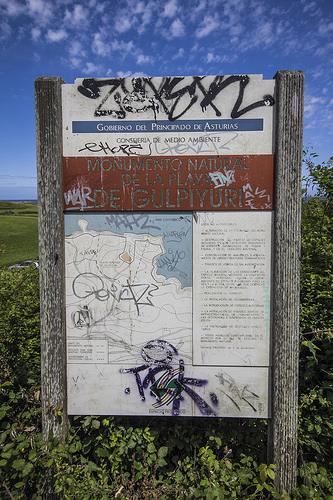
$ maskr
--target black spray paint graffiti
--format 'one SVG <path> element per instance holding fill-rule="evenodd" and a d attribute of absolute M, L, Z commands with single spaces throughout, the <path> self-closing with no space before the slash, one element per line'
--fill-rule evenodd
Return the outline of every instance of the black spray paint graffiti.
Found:
<path fill-rule="evenodd" d="M 93 273 L 88 272 L 86 273 L 82 273 L 75 277 L 72 284 L 72 289 L 75 296 L 81 299 L 96 299 L 101 302 L 107 301 L 112 298 L 118 302 L 125 301 L 129 301 L 134 304 L 139 317 L 140 314 L 140 308 L 143 306 L 154 306 L 152 301 L 153 295 L 159 288 L 156 284 L 138 283 L 134 284 L 127 281 L 127 285 L 119 285 L 114 282 L 108 286 L 101 277 Z M 82 321 L 82 312 L 77 311 L 72 319 L 75 326 L 78 326 L 78 320 Z M 81 322 L 80 327 L 84 326 Z"/>
<path fill-rule="evenodd" d="M 252 391 L 250 389 L 248 385 L 241 386 L 236 384 L 235 380 L 229 375 L 225 373 L 221 372 L 216 376 L 224 389 L 221 389 L 221 391 L 235 406 L 240 413 L 241 410 L 240 405 L 244 401 L 247 405 L 251 407 L 254 412 L 258 411 L 256 405 L 261 411 L 262 407 L 262 404 L 258 395 Z"/>
<path fill-rule="evenodd" d="M 72 321 L 75 327 L 77 328 L 81 328 L 88 327 L 91 325 L 92 319 L 91 311 L 89 310 L 87 305 L 86 305 L 81 308 L 73 313 L 72 314 Z"/>
<path fill-rule="evenodd" d="M 237 133 L 227 139 L 222 141 L 220 136 L 215 132 L 205 132 L 204 141 L 203 138 L 190 137 L 186 143 L 184 137 L 168 138 L 162 144 L 157 136 L 152 144 L 149 138 L 140 138 L 140 141 L 144 141 L 143 144 L 133 143 L 121 143 L 116 146 L 112 146 L 106 141 L 84 143 L 84 146 L 77 151 L 80 152 L 86 151 L 93 153 L 102 153 L 106 156 L 123 154 L 125 156 L 137 156 L 168 155 L 173 156 L 191 154 L 191 155 L 204 154 L 215 154 L 219 155 L 219 153 L 230 150 L 230 144 L 238 138 L 239 134 Z"/>
<path fill-rule="evenodd" d="M 129 90 L 126 86 L 124 78 L 117 78 L 97 80 L 93 79 L 84 79 L 77 89 L 81 94 L 91 99 L 98 99 L 101 95 L 101 87 L 109 87 L 108 91 L 95 110 L 95 117 L 108 116 L 124 120 L 128 113 L 140 113 L 152 110 L 155 118 L 160 109 L 165 112 L 169 120 L 175 120 L 183 116 L 198 101 L 203 113 L 208 107 L 212 107 L 218 117 L 222 117 L 222 110 L 217 107 L 214 101 L 220 93 L 230 85 L 239 83 L 238 95 L 231 111 L 231 118 L 236 119 L 254 109 L 261 107 L 274 105 L 274 98 L 270 95 L 264 95 L 262 99 L 242 108 L 245 90 L 251 79 L 248 75 L 234 75 L 227 77 L 222 75 L 215 77 L 206 89 L 205 82 L 205 77 L 191 77 L 191 83 L 181 86 L 185 77 L 168 77 L 160 79 L 160 84 L 156 84 L 154 78 L 143 77 L 131 79 L 133 89 Z M 182 103 L 184 95 L 189 98 Z M 112 94 L 113 98 L 112 106 L 110 104 Z M 114 105 L 118 105 L 118 109 L 113 109 Z M 122 98 L 120 91 L 124 94 Z M 109 104 L 105 107 L 107 101 Z"/>
<path fill-rule="evenodd" d="M 177 417 L 180 413 L 180 404 L 183 399 L 182 393 L 185 392 L 195 403 L 202 415 L 209 416 L 217 416 L 209 404 L 200 397 L 190 386 L 201 387 L 207 385 L 207 380 L 185 377 L 185 368 L 184 361 L 180 359 L 177 367 L 171 364 L 173 359 L 178 353 L 175 347 L 164 340 L 157 339 L 148 342 L 143 347 L 141 351 L 141 356 L 145 362 L 143 365 L 137 367 L 120 369 L 120 373 L 129 373 L 134 374 L 139 394 L 142 401 L 146 401 L 145 391 L 150 385 L 150 394 L 157 400 L 151 405 L 155 408 L 168 405 L 172 403 L 172 415 Z M 214 405 L 218 403 L 216 394 L 212 394 L 211 399 Z M 139 373 L 148 370 L 142 379 Z M 125 389 L 125 394 L 130 394 L 130 390 L 127 386 Z M 156 376 L 159 372 L 161 374 L 156 380 Z"/>
<path fill-rule="evenodd" d="M 146 147 L 145 147 L 140 144 L 120 144 L 116 146 L 112 147 L 106 142 L 99 141 L 99 143 L 91 142 L 85 143 L 84 147 L 78 150 L 78 152 L 89 151 L 87 152 L 98 153 L 102 152 L 106 155 L 116 155 L 121 153 L 127 156 L 150 156 L 152 151 L 151 150 L 151 144 L 148 143 Z"/>
<path fill-rule="evenodd" d="M 137 315 L 140 315 L 140 306 L 154 306 L 151 300 L 152 293 L 160 288 L 156 285 L 152 284 L 131 284 L 127 279 L 127 285 L 123 287 L 121 294 L 120 300 L 127 301 L 132 301 L 135 305 L 137 311 Z"/>

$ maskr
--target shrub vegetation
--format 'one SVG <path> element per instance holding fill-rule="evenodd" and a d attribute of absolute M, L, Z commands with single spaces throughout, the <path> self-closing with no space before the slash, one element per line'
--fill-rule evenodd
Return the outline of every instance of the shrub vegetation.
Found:
<path fill-rule="evenodd" d="M 105 499 L 189 499 L 193 498 L 224 499 L 300 498 L 333 500 L 332 450 L 332 364 L 333 360 L 332 337 L 332 264 L 333 259 L 332 186 L 332 161 L 324 165 L 315 165 L 313 157 L 308 160 L 309 180 L 316 189 L 314 196 L 304 198 L 303 212 L 301 308 L 299 430 L 299 485 L 291 497 L 274 489 L 275 466 L 266 462 L 266 422 L 262 420 L 220 419 L 197 419 L 93 417 L 72 417 L 69 436 L 65 444 L 54 440 L 44 444 L 41 435 L 40 379 L 38 271 L 34 268 L 17 271 L 1 270 L 0 285 L 0 498 L 22 499 L 26 498 Z"/>

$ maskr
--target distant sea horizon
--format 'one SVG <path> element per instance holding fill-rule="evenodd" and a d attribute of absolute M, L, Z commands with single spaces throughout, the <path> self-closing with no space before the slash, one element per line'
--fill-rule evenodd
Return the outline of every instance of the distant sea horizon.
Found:
<path fill-rule="evenodd" d="M 37 203 L 39 201 L 36 199 L 0 199 L 1 202 L 6 202 L 23 203 L 33 203 L 33 202 Z"/>

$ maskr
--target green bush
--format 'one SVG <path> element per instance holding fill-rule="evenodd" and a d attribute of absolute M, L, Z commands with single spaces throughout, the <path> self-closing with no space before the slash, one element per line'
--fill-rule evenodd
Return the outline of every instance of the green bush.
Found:
<path fill-rule="evenodd" d="M 302 210 L 301 296 L 301 328 L 303 332 L 310 332 L 323 329 L 333 329 L 333 206 L 333 158 L 321 165 L 315 165 L 313 155 L 306 159 L 308 174 L 305 180 L 306 188 L 304 192 L 304 198 Z M 308 195 L 312 192 L 312 197 Z"/>
<path fill-rule="evenodd" d="M 36 269 L 27 268 L 19 271 L 0 269 L 0 363 L 1 369 L 0 380 L 10 380 L 24 387 L 28 381 L 38 384 L 40 379 L 40 351 L 39 328 L 39 302 L 38 273 Z"/>
<path fill-rule="evenodd" d="M 333 422 L 333 387 L 332 383 L 333 349 L 332 345 L 333 317 L 333 170 L 333 158 L 323 164 L 318 165 L 314 163 L 316 155 L 309 155 L 305 161 L 308 171 L 304 196 L 302 216 L 302 248 L 301 271 L 301 308 L 300 315 L 302 332 L 300 356 L 300 376 L 299 437 L 301 460 L 315 462 L 320 465 L 332 467 L 333 460 L 331 449 Z M 309 198 L 308 193 L 313 193 Z"/>
<path fill-rule="evenodd" d="M 31 269 L 16 271 L 0 270 L 0 498 L 23 499 L 27 498 L 104 499 L 193 499 L 197 498 L 216 499 L 264 499 L 262 498 L 332 500 L 333 487 L 331 447 L 332 435 L 332 363 L 333 359 L 331 301 L 332 284 L 331 275 L 333 250 L 332 241 L 332 178 L 326 167 L 313 165 L 312 159 L 309 165 L 310 179 L 317 185 L 317 195 L 303 202 L 302 269 L 302 295 L 301 324 L 303 335 L 300 340 L 299 469 L 299 486 L 291 497 L 274 489 L 275 466 L 266 464 L 267 423 L 263 420 L 229 419 L 192 419 L 109 417 L 72 417 L 68 439 L 63 444 L 54 440 L 46 444 L 42 441 L 39 375 L 39 322 L 38 271 Z"/>
<path fill-rule="evenodd" d="M 321 465 L 332 467 L 333 463 L 332 449 L 333 421 L 333 386 L 332 382 L 333 350 L 332 341 L 333 335 L 331 331 L 313 334 L 301 342 L 300 370 L 299 424 L 299 448 L 302 461 L 313 461 Z"/>

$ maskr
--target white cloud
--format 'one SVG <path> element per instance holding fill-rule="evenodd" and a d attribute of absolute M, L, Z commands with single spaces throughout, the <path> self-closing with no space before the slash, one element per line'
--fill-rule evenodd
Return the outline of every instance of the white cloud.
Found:
<path fill-rule="evenodd" d="M 100 32 L 98 32 L 93 35 L 92 50 L 94 53 L 100 56 L 105 57 L 109 55 L 110 53 L 110 47 L 106 41 L 105 40 L 103 36 Z"/>
<path fill-rule="evenodd" d="M 117 72 L 117 77 L 121 78 L 125 78 L 130 76 L 133 74 L 129 71 L 124 71 L 126 72 L 120 71 Z"/>
<path fill-rule="evenodd" d="M 313 49 L 312 52 L 315 54 L 313 55 L 321 57 L 326 55 L 333 50 L 333 42 L 332 42 L 325 44 L 323 43 L 313 52 Z"/>
<path fill-rule="evenodd" d="M 66 31 L 62 29 L 58 30 L 48 30 L 46 36 L 48 40 L 49 41 L 53 43 L 54 42 L 60 42 L 67 38 L 67 36 L 68 36 Z"/>
<path fill-rule="evenodd" d="M 146 27 L 150 22 L 152 18 L 154 10 L 155 5 L 153 1 L 150 1 L 146 3 L 142 2 L 138 2 L 134 11 L 137 14 L 141 16 L 141 20 L 138 21 L 138 33 L 141 34 L 144 32 Z"/>
<path fill-rule="evenodd" d="M 255 37 L 255 45 L 267 45 L 272 42 L 273 38 L 273 25 L 270 21 L 266 21 L 258 27 L 254 35 Z"/>
<path fill-rule="evenodd" d="M 201 38 L 207 36 L 219 27 L 219 23 L 216 17 L 210 16 L 212 15 L 209 15 L 205 16 L 201 24 L 195 33 L 197 38 Z"/>
<path fill-rule="evenodd" d="M 132 4 L 130 4 L 131 8 L 133 9 L 133 13 L 136 15 L 137 14 L 142 14 L 145 10 L 145 2 L 141 1 L 139 1 Z"/>
<path fill-rule="evenodd" d="M 273 22 L 265 20 L 265 18 L 260 18 L 252 31 L 248 30 L 245 36 L 238 43 L 238 49 L 241 51 L 247 51 L 256 47 L 265 48 L 277 42 L 283 38 L 283 51 L 286 53 L 290 52 L 295 49 L 294 42 L 298 44 L 297 39 L 288 38 L 288 33 L 282 25 L 276 24 L 274 26 Z M 280 34 L 276 34 L 278 30 Z M 284 32 L 282 37 L 282 31 Z"/>
<path fill-rule="evenodd" d="M 10 36 L 11 32 L 11 28 L 7 21 L 3 20 L 1 21 L 0 22 L 0 40 L 4 40 Z"/>
<path fill-rule="evenodd" d="M 243 26 L 240 24 L 235 24 L 231 26 L 229 31 L 231 36 L 238 37 L 243 31 Z"/>
<path fill-rule="evenodd" d="M 149 64 L 153 63 L 153 59 L 154 60 L 151 56 L 142 54 L 139 54 L 137 57 L 137 64 Z"/>
<path fill-rule="evenodd" d="M 325 73 L 325 68 L 323 67 L 317 67 L 312 74 L 312 77 L 315 79 L 321 78 Z"/>
<path fill-rule="evenodd" d="M 89 21 L 89 10 L 80 4 L 76 4 L 73 8 L 72 12 L 66 9 L 65 18 L 65 22 L 71 23 L 70 24 L 81 28 L 87 25 Z"/>
<path fill-rule="evenodd" d="M 305 3 L 301 2 L 304 4 L 303 11 L 305 13 L 310 13 L 310 15 L 314 13 L 317 13 L 318 11 L 316 2 L 313 1 L 309 2 L 308 1 Z"/>
<path fill-rule="evenodd" d="M 79 68 L 82 64 L 82 58 L 86 57 L 86 52 L 83 48 L 83 47 L 80 41 L 76 40 L 72 41 L 69 47 L 69 55 L 70 55 L 69 59 L 70 65 L 74 68 Z"/>
<path fill-rule="evenodd" d="M 70 43 L 68 51 L 69 55 L 69 61 L 70 65 L 74 68 L 80 68 L 82 65 L 82 58 L 86 56 L 86 52 L 83 48 L 82 43 L 77 40 L 74 40 Z"/>
<path fill-rule="evenodd" d="M 292 39 L 287 39 L 285 40 L 283 45 L 284 51 L 288 54 L 294 53 L 297 50 L 299 46 L 299 39 L 295 38 L 290 38 Z"/>
<path fill-rule="evenodd" d="M 179 59 L 183 57 L 185 53 L 184 48 L 179 48 L 177 52 L 173 55 L 172 59 L 175 60 Z"/>
<path fill-rule="evenodd" d="M 27 0 L 27 6 L 29 15 L 39 24 L 43 24 L 48 23 L 51 19 L 53 15 L 53 9 L 51 4 L 46 0 Z"/>
<path fill-rule="evenodd" d="M 25 12 L 26 8 L 24 4 L 19 2 L 16 0 L 0 0 L 0 6 L 4 8 L 5 10 L 6 15 L 10 16 L 11 17 L 15 17 Z"/>
<path fill-rule="evenodd" d="M 117 77 L 121 78 L 132 77 L 143 77 L 148 76 L 143 72 L 134 72 L 134 73 L 130 71 L 118 71 L 117 73 Z"/>
<path fill-rule="evenodd" d="M 206 58 L 207 63 L 215 62 L 219 62 L 220 60 L 220 56 L 217 55 L 212 52 L 208 52 Z"/>
<path fill-rule="evenodd" d="M 116 51 L 120 51 L 126 54 L 134 50 L 135 46 L 132 40 L 131 40 L 127 42 L 121 40 L 115 39 L 111 44 L 111 46 L 112 50 Z"/>
<path fill-rule="evenodd" d="M 196 6 L 192 6 L 190 13 L 190 18 L 193 22 L 203 10 L 206 9 L 206 0 L 199 0 L 198 4 Z"/>
<path fill-rule="evenodd" d="M 304 108 L 304 112 L 307 118 L 311 117 L 312 116 L 317 112 L 318 107 L 320 107 L 320 105 L 325 103 L 325 99 L 322 97 L 312 96 L 306 95 L 305 98 Z"/>
<path fill-rule="evenodd" d="M 96 14 L 100 14 L 107 10 L 110 6 L 110 3 L 108 2 L 104 2 L 100 0 L 89 0 L 88 3 L 88 7 L 94 9 L 94 13 Z"/>
<path fill-rule="evenodd" d="M 170 0 L 165 4 L 164 9 L 162 15 L 163 17 L 167 17 L 169 18 L 174 17 L 178 9 L 177 2 L 177 0 Z"/>
<path fill-rule="evenodd" d="M 76 57 L 70 57 L 69 61 L 71 66 L 74 68 L 79 68 L 81 66 L 82 62 L 80 58 Z"/>
<path fill-rule="evenodd" d="M 264 5 L 261 1 L 254 0 L 250 3 L 252 4 L 249 6 L 251 13 L 254 17 L 258 19 L 259 17 L 263 16 L 265 10 Z"/>
<path fill-rule="evenodd" d="M 132 20 L 131 20 L 127 17 L 126 16 L 124 12 L 116 19 L 115 24 L 115 30 L 120 33 L 123 33 L 127 31 L 131 28 L 132 24 Z"/>
<path fill-rule="evenodd" d="M 103 71 L 103 67 L 100 65 L 93 62 L 86 62 L 85 66 L 82 69 L 83 74 L 86 74 L 92 76 L 97 76 L 97 74 Z"/>
<path fill-rule="evenodd" d="M 79 41 L 75 40 L 71 42 L 69 49 L 69 54 L 74 57 L 80 56 L 78 57 L 84 57 L 85 55 L 85 51 L 82 46 L 82 45 Z"/>
<path fill-rule="evenodd" d="M 213 62 L 215 57 L 213 53 L 209 52 L 208 51 L 206 59 L 208 63 L 212 62 L 212 60 Z"/>
<path fill-rule="evenodd" d="M 146 77 L 147 75 L 147 74 L 141 71 L 137 72 L 132 73 L 132 75 L 130 76 L 135 77 Z"/>
<path fill-rule="evenodd" d="M 326 19 L 323 19 L 318 28 L 318 32 L 322 35 L 325 35 L 333 31 L 333 22 L 329 22 L 329 24 Z"/>
<path fill-rule="evenodd" d="M 170 27 L 170 36 L 173 38 L 180 37 L 184 36 L 185 32 L 185 27 L 181 20 L 179 19 L 175 19 L 172 23 Z"/>
<path fill-rule="evenodd" d="M 31 37 L 33 41 L 38 41 L 41 35 L 41 30 L 37 27 L 33 27 L 31 30 Z"/>
<path fill-rule="evenodd" d="M 221 59 L 220 57 L 220 62 L 229 63 L 233 62 L 238 59 L 238 54 L 233 54 L 231 55 L 224 55 Z"/>
<path fill-rule="evenodd" d="M 305 4 L 303 8 L 303 12 L 305 13 L 314 8 L 316 8 L 316 3 L 313 1 L 310 2 Z"/>

